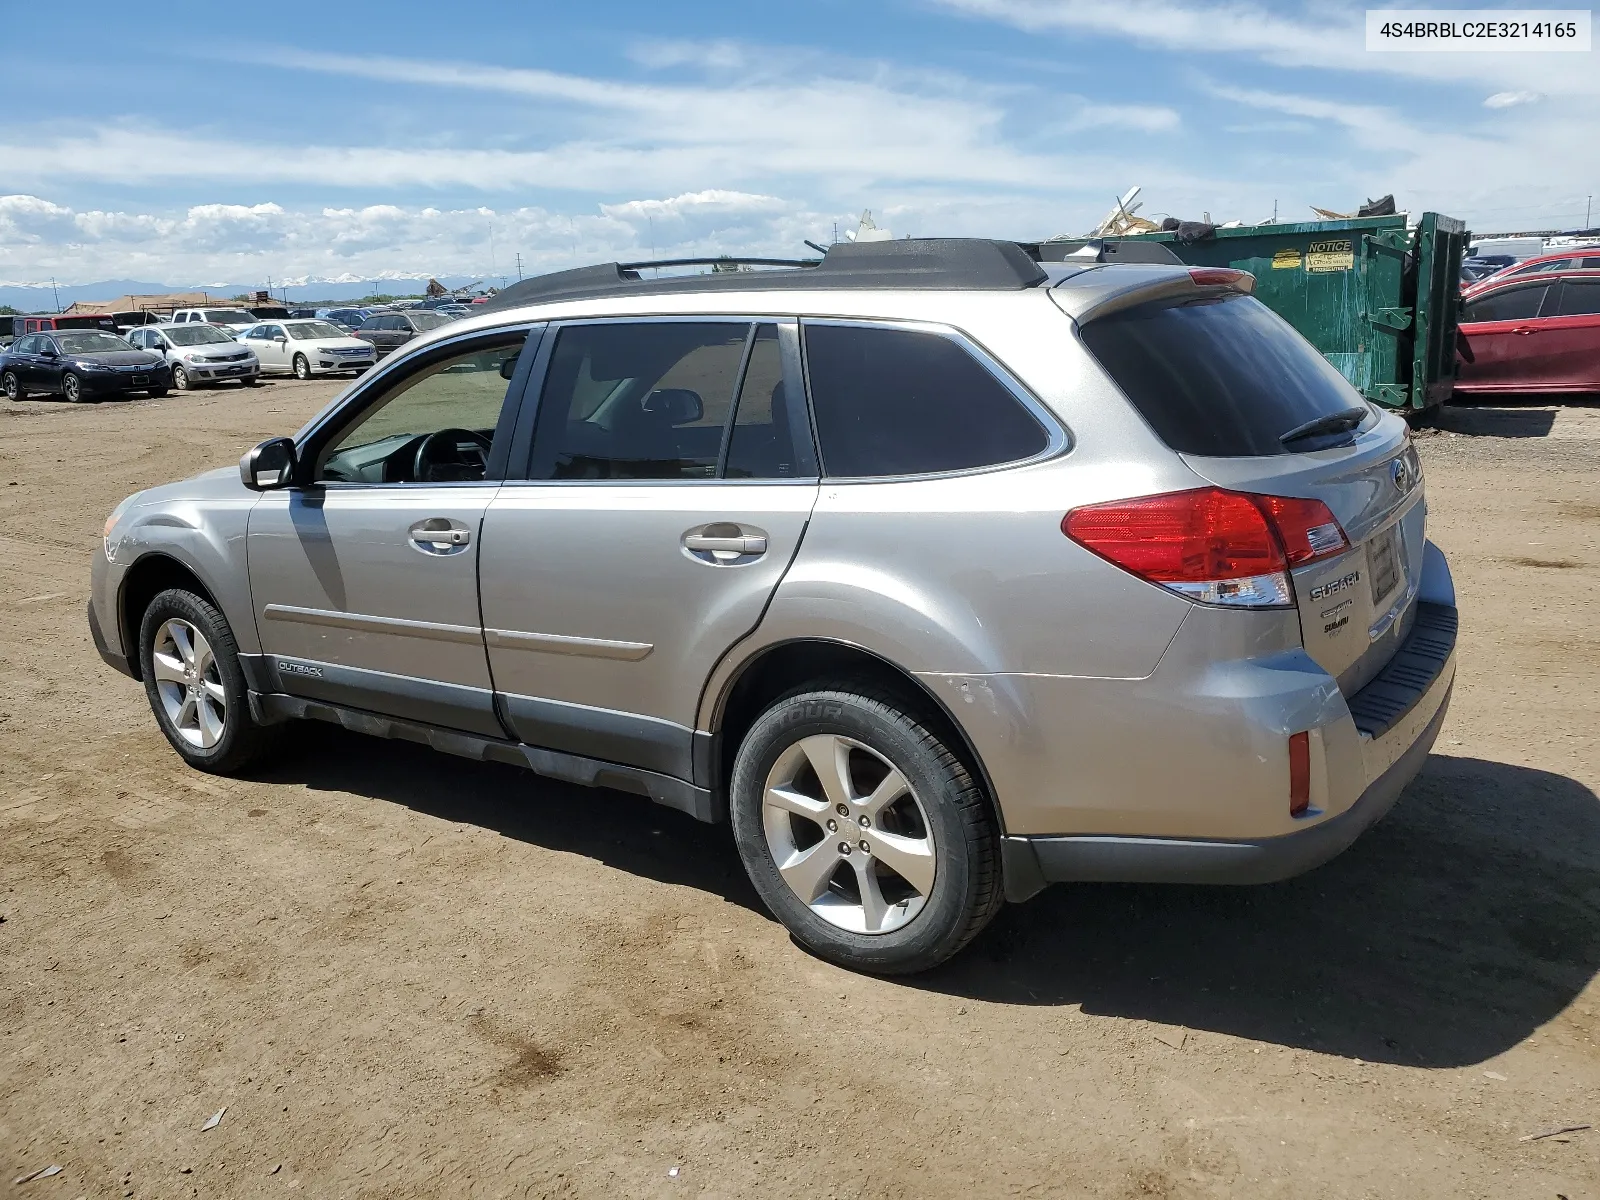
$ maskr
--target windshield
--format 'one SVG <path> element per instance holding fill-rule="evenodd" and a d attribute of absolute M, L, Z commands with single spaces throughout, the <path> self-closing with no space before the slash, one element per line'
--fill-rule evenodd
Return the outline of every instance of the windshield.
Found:
<path fill-rule="evenodd" d="M 190 324 L 166 329 L 162 331 L 172 344 L 182 346 L 189 346 L 219 343 L 230 343 L 235 340 L 227 331 L 203 324 Z"/>
<path fill-rule="evenodd" d="M 451 323 L 449 317 L 435 312 L 420 312 L 408 314 L 408 318 L 417 330 L 427 330 L 437 328 Z"/>
<path fill-rule="evenodd" d="M 289 336 L 297 340 L 308 340 L 334 338 L 347 338 L 347 334 L 334 325 L 325 321 L 313 320 L 287 325 Z"/>
<path fill-rule="evenodd" d="M 56 334 L 56 340 L 65 354 L 92 354 L 134 350 L 132 344 L 120 337 L 98 332 L 68 332 Z"/>
<path fill-rule="evenodd" d="M 205 319 L 209 322 L 215 324 L 253 324 L 258 319 L 248 312 L 240 310 L 205 310 Z"/>

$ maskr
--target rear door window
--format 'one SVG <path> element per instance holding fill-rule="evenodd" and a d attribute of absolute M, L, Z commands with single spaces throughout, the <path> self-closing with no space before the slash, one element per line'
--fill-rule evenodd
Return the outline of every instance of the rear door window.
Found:
<path fill-rule="evenodd" d="M 1563 282 L 1561 294 L 1557 306 L 1556 315 L 1565 316 L 1600 315 L 1600 280 L 1592 281 L 1575 281 L 1570 279 Z"/>
<path fill-rule="evenodd" d="M 1164 442 L 1179 453 L 1223 457 L 1276 455 L 1290 452 L 1279 439 L 1287 432 L 1309 422 L 1362 406 L 1365 402 L 1344 377 L 1293 328 L 1251 296 L 1235 295 L 1145 303 L 1086 322 L 1079 331 L 1082 341 Z"/>
<path fill-rule="evenodd" d="M 552 480 L 715 479 L 751 327 L 747 322 L 685 322 L 607 322 L 561 328 L 546 375 L 536 424 L 530 478 Z"/>
<path fill-rule="evenodd" d="M 1045 451 L 1050 435 L 1014 392 L 954 338 L 937 333 L 891 327 L 807 322 L 804 326 L 805 357 L 823 471 L 833 477 L 888 477 L 967 470 L 1025 460 Z"/>
<path fill-rule="evenodd" d="M 1531 319 L 1538 316 L 1546 295 L 1552 290 L 1549 283 L 1504 289 L 1482 297 L 1466 305 L 1461 318 L 1463 323 Z"/>

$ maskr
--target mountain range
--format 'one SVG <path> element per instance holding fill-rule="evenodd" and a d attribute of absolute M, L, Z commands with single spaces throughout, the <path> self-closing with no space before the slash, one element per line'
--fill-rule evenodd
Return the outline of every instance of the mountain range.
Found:
<path fill-rule="evenodd" d="M 204 290 L 221 301 L 259 290 L 261 283 L 205 283 L 173 284 L 130 279 L 113 279 L 77 284 L 0 283 L 0 304 L 25 312 L 57 312 L 77 301 L 107 301 L 126 295 L 154 295 Z M 306 279 L 271 288 L 275 298 L 293 303 L 308 303 L 316 301 L 344 302 L 375 294 L 420 295 L 429 278 L 347 279 Z M 471 276 L 437 276 L 442 285 L 453 288 L 479 282 Z"/>

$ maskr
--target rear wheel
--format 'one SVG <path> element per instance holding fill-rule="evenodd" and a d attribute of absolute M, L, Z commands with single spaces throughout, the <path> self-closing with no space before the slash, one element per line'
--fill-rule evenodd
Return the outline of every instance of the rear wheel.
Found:
<path fill-rule="evenodd" d="M 15 372 L 7 371 L 0 378 L 0 388 L 10 401 L 17 402 L 27 399 L 27 394 Z"/>
<path fill-rule="evenodd" d="M 980 786 L 913 704 L 872 687 L 801 691 L 777 701 L 758 719 L 738 749 L 729 793 L 733 832 L 746 869 L 761 898 L 801 944 L 819 956 L 846 968 L 886 974 L 910 973 L 935 966 L 960 950 L 987 924 L 1002 903 L 998 832 Z"/>
<path fill-rule="evenodd" d="M 295 354 L 292 364 L 293 373 L 299 380 L 309 380 L 311 376 L 311 369 L 307 358 L 302 354 Z"/>
<path fill-rule="evenodd" d="M 191 386 L 191 381 L 185 369 L 181 366 L 175 365 L 172 369 L 172 383 L 174 388 L 179 391 L 188 391 Z"/>
<path fill-rule="evenodd" d="M 163 734 L 187 764 L 210 773 L 229 774 L 244 770 L 270 750 L 276 739 L 277 728 L 256 723 L 249 709 L 247 685 L 238 661 L 237 644 L 223 615 L 205 599 L 187 590 L 172 589 L 158 593 L 144 613 L 140 628 L 140 660 L 147 697 Z"/>
<path fill-rule="evenodd" d="M 81 378 L 72 372 L 68 372 L 63 376 L 62 385 L 63 396 L 68 402 L 75 403 L 81 402 L 84 398 Z"/>

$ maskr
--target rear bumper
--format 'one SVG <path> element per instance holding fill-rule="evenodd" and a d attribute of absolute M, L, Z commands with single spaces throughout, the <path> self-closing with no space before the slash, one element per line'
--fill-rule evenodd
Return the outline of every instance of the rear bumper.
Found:
<path fill-rule="evenodd" d="M 1003 849 L 1007 898 L 1023 901 L 1048 884 L 1060 882 L 1122 882 L 1204 884 L 1254 884 L 1276 882 L 1302 873 L 1333 859 L 1386 814 L 1423 765 L 1445 720 L 1455 677 L 1457 618 L 1454 603 L 1424 602 L 1410 636 L 1381 675 L 1349 700 L 1350 714 L 1358 732 L 1362 765 L 1369 782 L 1351 806 L 1301 830 L 1272 837 L 1213 839 L 1142 836 L 1017 836 L 1004 838 Z"/>

